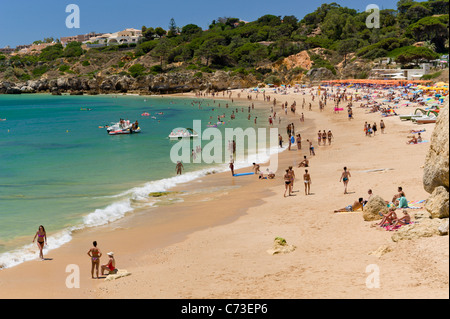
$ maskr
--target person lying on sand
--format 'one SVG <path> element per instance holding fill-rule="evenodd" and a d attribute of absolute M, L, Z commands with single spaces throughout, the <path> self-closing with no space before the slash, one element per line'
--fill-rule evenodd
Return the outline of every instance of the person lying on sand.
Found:
<path fill-rule="evenodd" d="M 408 144 L 416 144 L 418 143 L 418 139 L 414 134 L 413 136 L 409 136 L 407 137 L 412 139 L 405 143 Z"/>
<path fill-rule="evenodd" d="M 356 200 L 353 204 L 354 205 L 349 205 L 344 208 L 340 209 L 334 211 L 334 213 L 341 212 L 353 212 L 361 208 L 362 211 L 363 209 L 363 198 L 359 198 L 357 202 Z"/>

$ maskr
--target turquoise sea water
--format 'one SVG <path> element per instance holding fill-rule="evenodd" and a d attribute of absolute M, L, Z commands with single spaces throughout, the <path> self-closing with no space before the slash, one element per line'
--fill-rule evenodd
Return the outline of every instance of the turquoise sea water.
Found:
<path fill-rule="evenodd" d="M 251 127 L 255 116 L 261 119 L 257 126 L 266 126 L 268 111 L 252 109 L 250 122 L 247 107 L 251 103 L 204 100 L 199 108 L 198 99 L 159 97 L 127 96 L 72 96 L 26 95 L 16 96 L 0 95 L 0 117 L 7 121 L 0 121 L 0 267 L 9 267 L 36 256 L 33 246 L 29 245 L 39 225 L 44 225 L 48 233 L 53 234 L 49 248 L 55 248 L 69 241 L 72 229 L 99 225 L 121 218 L 134 209 L 133 203 L 146 198 L 149 192 L 166 190 L 176 184 L 194 179 L 204 175 L 207 169 L 218 168 L 218 164 L 185 164 L 186 173 L 180 177 L 175 176 L 175 164 L 169 159 L 170 150 L 174 144 L 167 137 L 175 127 L 193 127 L 193 120 L 202 120 L 202 128 L 206 128 L 208 122 L 216 122 L 219 114 L 226 114 L 224 127 Z M 113 136 L 107 135 L 106 129 L 98 127 L 116 122 L 121 118 L 138 121 L 142 130 L 140 134 Z M 238 108 L 236 120 L 230 121 L 230 113 Z M 148 112 L 157 119 L 140 115 L 144 112 Z M 231 106 L 226 110 L 225 103 Z M 89 107 L 90 111 L 80 110 Z M 161 111 L 164 115 L 155 115 Z"/>

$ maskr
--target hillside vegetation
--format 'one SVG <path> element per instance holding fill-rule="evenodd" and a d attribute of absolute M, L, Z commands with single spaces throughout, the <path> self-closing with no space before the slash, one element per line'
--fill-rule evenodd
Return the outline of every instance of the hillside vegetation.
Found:
<path fill-rule="evenodd" d="M 161 27 L 141 27 L 145 38 L 136 45 L 122 45 L 86 50 L 77 42 L 71 43 L 65 48 L 59 43 L 45 49 L 39 54 L 9 56 L 0 55 L 0 81 L 25 81 L 43 78 L 51 79 L 67 75 L 92 79 L 97 76 L 124 75 L 136 78 L 147 75 L 177 72 L 191 72 L 194 77 L 200 78 L 218 70 L 227 72 L 231 75 L 252 75 L 258 82 L 275 83 L 300 80 L 312 69 L 328 69 L 328 76 L 349 76 L 363 78 L 367 76 L 367 66 L 381 58 L 388 57 L 405 67 L 415 67 L 421 62 L 435 59 L 448 51 L 449 0 L 433 0 L 422 2 L 399 0 L 396 9 L 385 9 L 380 11 L 380 28 L 368 28 L 365 21 L 370 13 L 357 11 L 334 3 L 323 4 L 313 12 L 306 15 L 300 20 L 294 16 L 283 16 L 265 15 L 255 21 L 246 23 L 236 18 L 219 18 L 211 23 L 208 30 L 203 30 L 193 23 L 180 28 L 171 20 L 168 33 Z M 292 57 L 297 57 L 298 63 L 292 63 Z M 423 42 L 421 47 L 413 45 L 418 42 Z M 352 68 L 346 74 L 350 64 Z"/>

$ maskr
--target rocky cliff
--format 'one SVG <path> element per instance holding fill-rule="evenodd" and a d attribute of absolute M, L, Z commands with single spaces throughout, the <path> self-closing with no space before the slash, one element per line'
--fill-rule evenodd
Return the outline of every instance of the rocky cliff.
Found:
<path fill-rule="evenodd" d="M 0 83 L 0 94 L 43 93 L 62 94 L 60 93 L 83 94 L 92 94 L 123 93 L 158 94 L 188 92 L 198 90 L 219 90 L 243 88 L 256 86 L 258 83 L 257 79 L 251 74 L 247 75 L 233 75 L 229 72 L 218 71 L 210 74 L 204 73 L 200 76 L 196 76 L 191 72 L 168 73 L 157 75 L 148 75 L 135 78 L 125 75 L 96 76 L 92 78 L 72 76 L 66 76 L 55 79 L 48 79 L 44 78 L 18 83 L 6 81 Z"/>
<path fill-rule="evenodd" d="M 430 148 L 426 157 L 424 168 L 423 181 L 424 189 L 431 195 L 427 201 L 426 208 L 431 214 L 434 217 L 442 218 L 449 217 L 449 104 L 448 103 L 441 110 L 434 130 L 430 140 Z"/>

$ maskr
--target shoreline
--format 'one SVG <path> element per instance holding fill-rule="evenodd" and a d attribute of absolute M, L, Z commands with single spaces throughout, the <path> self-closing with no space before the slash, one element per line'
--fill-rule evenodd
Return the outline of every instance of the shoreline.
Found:
<path fill-rule="evenodd" d="M 364 287 L 354 288 L 356 278 L 363 282 L 366 275 L 362 268 L 358 278 L 355 266 L 342 260 L 349 247 L 357 252 L 357 261 L 374 262 L 373 257 L 363 257 L 368 248 L 375 250 L 389 238 L 390 234 L 370 229 L 368 223 L 362 222 L 360 214 L 330 214 L 331 209 L 345 206 L 359 194 L 341 196 L 342 185 L 329 185 L 330 174 L 340 177 L 341 162 L 346 162 L 354 173 L 350 191 L 364 189 L 365 179 L 371 180 L 371 185 L 386 198 L 397 185 L 393 183 L 385 186 L 384 172 L 367 173 L 363 171 L 384 166 L 392 169 L 390 179 L 408 186 L 408 193 L 413 198 L 423 197 L 426 193 L 414 184 L 419 178 L 407 175 L 412 165 L 416 168 L 422 156 L 422 166 L 427 145 L 407 146 L 417 147 L 416 154 L 409 154 L 408 163 L 402 163 L 396 156 L 397 148 L 409 150 L 400 144 L 400 132 L 407 127 L 405 123 L 389 123 L 388 129 L 395 128 L 394 133 L 378 137 L 392 148 L 392 156 L 376 153 L 364 154 L 359 151 L 364 142 L 376 149 L 373 141 L 367 142 L 353 136 L 358 130 L 353 129 L 354 124 L 349 125 L 345 115 L 334 116 L 328 107 L 321 116 L 316 105 L 312 114 L 305 110 L 307 120 L 315 124 L 307 133 L 301 132 L 305 142 L 305 134 L 316 143 L 315 130 L 323 125 L 333 125 L 339 134 L 329 149 L 317 147 L 318 155 L 311 159 L 312 185 L 313 196 L 304 199 L 301 188 L 296 197 L 281 199 L 283 188 L 279 171 L 275 180 L 231 179 L 226 172 L 204 177 L 202 182 L 210 190 L 215 184 L 230 188 L 213 192 L 205 202 L 204 194 L 191 195 L 189 199 L 162 209 L 173 217 L 171 226 L 164 224 L 164 216 L 151 216 L 145 212 L 138 213 L 130 220 L 74 234 L 74 240 L 51 254 L 55 260 L 38 264 L 31 262 L 0 271 L 0 283 L 7 288 L 9 294 L 1 297 L 35 298 L 43 279 L 55 291 L 46 298 L 159 298 L 293 298 L 362 297 L 396 296 L 395 292 L 405 296 L 411 281 L 405 277 L 399 288 L 388 285 L 391 290 L 371 291 Z M 94 232 L 101 249 L 110 242 L 120 262 L 132 275 L 113 282 L 92 281 L 88 274 L 90 266 L 88 259 L 82 261 L 82 289 L 75 291 L 64 287 L 65 274 L 60 266 L 69 261 L 79 262 L 89 247 Z M 330 278 L 332 287 L 341 287 L 330 292 L 322 283 L 324 255 L 340 266 L 347 266 L 338 276 Z M 266 252 L 275 236 L 281 236 L 298 247 L 293 253 L 281 256 L 269 256 Z M 297 151 L 280 152 L 280 162 L 284 167 L 299 161 Z M 402 260 L 377 260 L 385 266 L 400 271 L 404 265 Z M 426 289 L 420 289 L 420 284 L 411 298 L 427 296 Z M 226 281 L 237 278 L 243 280 L 235 287 Z M 431 292 L 441 291 L 440 297 L 448 296 L 448 291 L 430 288 Z M 338 242 L 327 242 L 332 234 L 341 238 Z M 247 265 L 246 269 L 233 272 L 237 265 Z M 151 241 L 150 245 L 138 242 L 141 237 Z M 284 282 L 280 287 L 273 287 L 273 280 Z M 301 170 L 295 169 L 298 176 L 296 184 L 300 184 Z M 328 197 L 324 203 L 322 198 L 328 194 L 338 198 Z M 403 242 L 400 247 L 411 252 Z M 378 119 L 377 113 L 366 116 Z M 226 201 L 226 207 L 215 205 Z M 180 208 L 178 212 L 171 212 L 173 207 Z M 429 241 L 438 242 L 441 238 L 434 238 Z M 185 186 L 179 185 L 175 189 L 182 190 Z M 367 242 L 362 243 L 357 238 L 364 238 Z M 395 273 L 389 275 L 388 280 L 394 278 Z M 297 290 L 301 282 L 303 291 Z M 348 140 L 342 143 L 341 136 Z M 301 238 L 296 233 L 299 227 Z M 283 95 L 282 100 L 291 99 Z M 185 284 L 177 285 L 183 279 Z M 357 116 L 364 114 L 358 110 Z M 298 114 L 294 118 L 298 124 Z M 59 275 L 52 278 L 56 271 Z M 292 283 L 286 282 L 287 277 Z"/>

